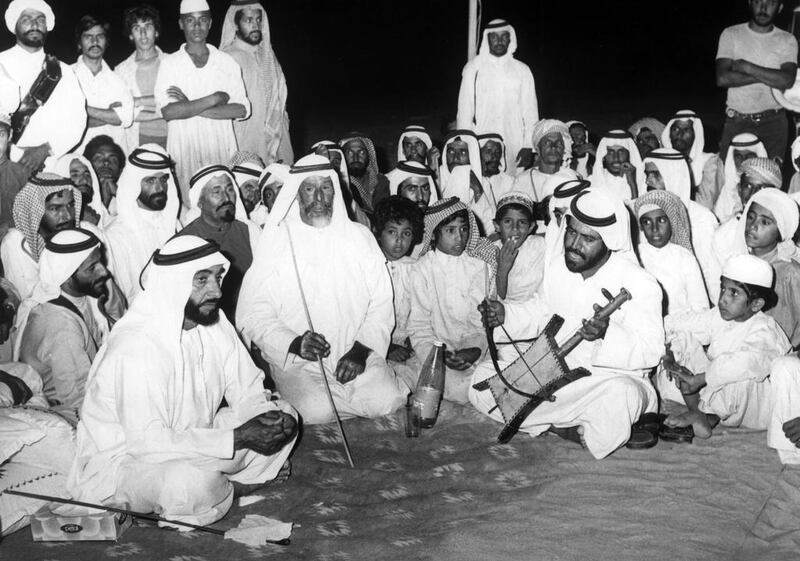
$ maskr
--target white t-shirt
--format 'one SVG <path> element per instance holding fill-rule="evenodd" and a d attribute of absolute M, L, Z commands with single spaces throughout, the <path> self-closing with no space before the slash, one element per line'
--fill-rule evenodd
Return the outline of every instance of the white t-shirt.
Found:
<path fill-rule="evenodd" d="M 769 33 L 758 33 L 750 29 L 747 23 L 727 27 L 720 36 L 716 59 L 744 59 L 761 66 L 778 70 L 782 64 L 791 62 L 796 63 L 798 54 L 798 42 L 792 34 L 775 27 Z M 727 88 L 727 106 L 741 113 L 756 113 L 781 107 L 772 94 L 770 87 L 762 83 Z"/>

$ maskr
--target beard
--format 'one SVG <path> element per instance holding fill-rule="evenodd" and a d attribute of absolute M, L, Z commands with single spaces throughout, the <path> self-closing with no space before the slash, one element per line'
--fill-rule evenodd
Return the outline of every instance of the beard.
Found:
<path fill-rule="evenodd" d="M 157 192 L 159 193 L 153 193 L 149 195 L 139 194 L 138 200 L 146 207 L 154 211 L 160 211 L 165 208 L 167 201 L 167 197 L 166 193 Z"/>
<path fill-rule="evenodd" d="M 251 45 L 257 45 L 261 43 L 263 39 L 263 35 L 260 30 L 256 30 L 249 33 L 245 35 L 239 34 L 239 37 L 245 42 Z"/>
<path fill-rule="evenodd" d="M 235 207 L 233 203 L 227 202 L 217 207 L 217 213 L 220 219 L 225 222 L 233 222 L 235 218 Z"/>
<path fill-rule="evenodd" d="M 75 286 L 81 294 L 98 299 L 102 296 L 107 296 L 107 291 L 106 284 L 107 278 L 103 278 L 94 281 L 84 282 L 76 280 Z"/>
<path fill-rule="evenodd" d="M 189 320 L 199 325 L 208 326 L 216 324 L 219 320 L 219 308 L 220 300 L 218 299 L 204 301 L 202 305 L 195 304 L 191 299 L 187 301 L 184 310 L 184 315 L 185 319 Z M 207 304 L 214 304 L 214 307 L 209 311 L 204 311 L 201 306 Z"/>
<path fill-rule="evenodd" d="M 38 32 L 33 31 L 29 31 L 17 37 L 18 40 L 22 45 L 33 48 L 39 48 L 43 47 L 45 41 L 47 36 L 47 32 L 40 32 L 38 38 L 33 38 L 33 34 Z"/>
<path fill-rule="evenodd" d="M 365 163 L 358 161 L 356 162 L 352 162 L 347 165 L 349 175 L 356 177 L 362 177 L 366 174 L 367 167 Z"/>

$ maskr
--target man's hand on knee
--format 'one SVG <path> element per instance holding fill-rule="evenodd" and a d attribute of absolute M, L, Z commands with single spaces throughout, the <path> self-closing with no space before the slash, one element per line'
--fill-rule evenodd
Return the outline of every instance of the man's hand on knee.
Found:
<path fill-rule="evenodd" d="M 272 455 L 278 452 L 296 435 L 298 428 L 297 423 L 292 415 L 279 411 L 270 411 L 254 417 L 234 430 L 234 450 L 247 449 L 263 455 Z"/>
<path fill-rule="evenodd" d="M 800 448 L 800 416 L 784 423 L 782 427 L 785 435 L 796 447 Z"/>
<path fill-rule="evenodd" d="M 337 364 L 335 376 L 340 383 L 344 384 L 354 379 L 365 371 L 367 358 L 371 350 L 356 340 L 351 349 L 341 357 Z"/>

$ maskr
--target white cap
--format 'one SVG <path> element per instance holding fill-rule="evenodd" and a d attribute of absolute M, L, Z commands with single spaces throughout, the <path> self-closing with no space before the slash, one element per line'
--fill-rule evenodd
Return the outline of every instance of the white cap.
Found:
<path fill-rule="evenodd" d="M 759 286 L 766 288 L 771 288 L 774 274 L 772 266 L 764 260 L 753 255 L 745 254 L 741 254 L 730 258 L 723 267 L 722 276 L 734 281 Z"/>
<path fill-rule="evenodd" d="M 182 0 L 180 6 L 180 13 L 181 15 L 199 12 L 211 11 L 208 2 L 205 0 Z"/>

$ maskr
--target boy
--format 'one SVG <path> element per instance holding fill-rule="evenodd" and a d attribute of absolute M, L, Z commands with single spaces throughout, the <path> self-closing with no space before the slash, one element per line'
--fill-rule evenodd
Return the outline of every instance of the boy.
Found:
<path fill-rule="evenodd" d="M 543 277 L 545 242 L 543 236 L 532 236 L 536 225 L 533 215 L 534 201 L 524 193 L 513 191 L 503 196 L 498 202 L 494 225 L 500 239 L 494 243 L 498 249 L 496 283 L 497 296 L 502 300 L 525 301 L 531 299 L 540 286 Z"/>
<path fill-rule="evenodd" d="M 423 214 L 417 205 L 412 201 L 396 195 L 392 195 L 378 204 L 375 209 L 373 231 L 380 247 L 387 260 L 387 265 L 392 281 L 394 293 L 395 325 L 387 357 L 392 363 L 404 363 L 415 355 L 408 338 L 407 326 L 410 309 L 409 275 L 411 267 L 416 260 L 408 256 L 412 246 L 421 240 L 424 229 L 424 221 Z"/>
<path fill-rule="evenodd" d="M 730 259 L 723 268 L 720 297 L 716 308 L 702 312 L 692 312 L 665 317 L 665 327 L 671 350 L 663 359 L 664 369 L 657 374 L 656 385 L 662 398 L 685 403 L 687 408 L 684 412 L 668 416 L 664 422 L 666 427 L 692 427 L 696 436 L 706 438 L 711 436 L 713 426 L 720 422 L 725 426 L 767 429 L 770 419 L 772 404 L 769 376 L 772 361 L 790 351 L 789 341 L 776 321 L 761 311 L 770 297 L 773 275 L 772 267 L 765 261 L 752 255 L 739 255 Z M 705 353 L 700 345 L 709 347 Z M 671 378 L 676 385 L 668 383 Z"/>
<path fill-rule="evenodd" d="M 639 224 L 641 236 L 639 240 L 638 251 L 642 266 L 657 279 L 664 293 L 663 311 L 665 315 L 685 311 L 694 311 L 699 312 L 709 308 L 709 301 L 701 271 L 693 250 L 690 239 L 691 235 L 687 210 L 677 195 L 667 191 L 655 190 L 640 196 L 635 203 L 635 211 Z"/>
<path fill-rule="evenodd" d="M 445 362 L 447 367 L 444 399 L 466 404 L 473 367 L 483 356 L 487 347 L 487 341 L 478 307 L 485 297 L 496 261 L 496 247 L 486 240 L 479 237 L 476 220 L 465 204 L 455 198 L 449 198 L 432 205 L 425 216 L 425 233 L 422 244 L 424 252 L 411 272 L 411 309 L 408 325 L 411 343 L 418 358 L 424 362 L 435 340 L 443 341 L 447 347 Z M 412 388 L 419 373 L 415 371 L 414 380 L 407 381 Z"/>

